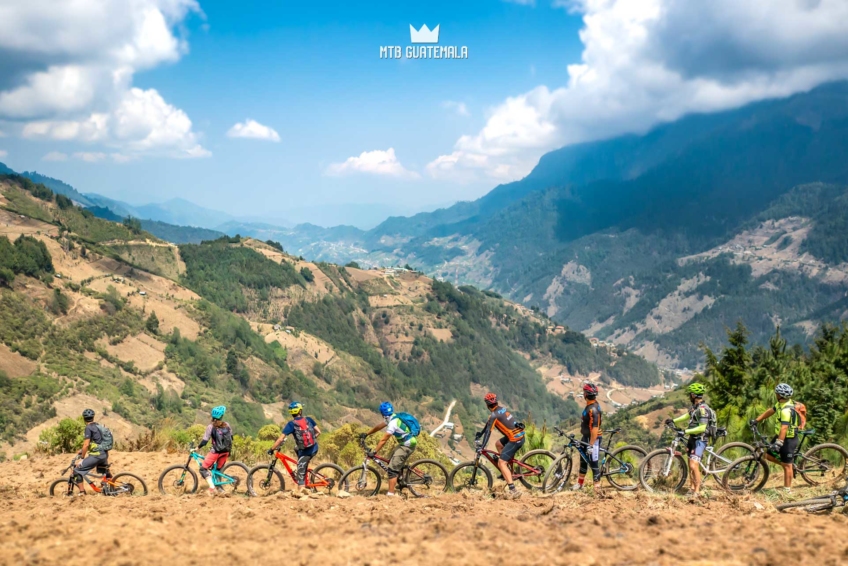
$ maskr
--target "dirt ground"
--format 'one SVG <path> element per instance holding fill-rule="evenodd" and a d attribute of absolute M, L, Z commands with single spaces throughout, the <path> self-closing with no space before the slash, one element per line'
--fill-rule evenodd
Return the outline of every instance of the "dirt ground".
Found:
<path fill-rule="evenodd" d="M 839 565 L 848 561 L 848 516 L 812 516 L 797 513 L 777 514 L 765 499 L 724 497 L 694 505 L 681 498 L 654 497 L 643 493 L 565 494 L 549 497 L 526 494 L 520 500 L 452 494 L 421 500 L 318 497 L 299 499 L 285 493 L 262 499 L 198 495 L 179 498 L 163 497 L 155 493 L 143 498 L 117 499 L 95 496 L 70 500 L 45 497 L 46 486 L 70 458 L 63 456 L 0 464 L 0 564 L 236 564 L 264 562 L 294 564 L 573 564 L 739 565 L 796 564 Z M 184 458 L 181 454 L 113 454 L 116 468 L 138 472 L 153 491 L 159 470 Z"/>

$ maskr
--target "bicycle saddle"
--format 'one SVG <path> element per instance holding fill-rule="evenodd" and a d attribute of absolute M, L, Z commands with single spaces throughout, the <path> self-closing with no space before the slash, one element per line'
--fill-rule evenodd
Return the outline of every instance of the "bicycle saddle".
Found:
<path fill-rule="evenodd" d="M 616 434 L 621 432 L 621 428 L 619 427 L 614 429 L 608 430 L 604 430 L 601 432 L 608 434 Z"/>
<path fill-rule="evenodd" d="M 798 434 L 802 436 L 812 435 L 816 433 L 816 429 L 809 429 L 807 430 L 798 430 L 797 433 Z"/>
<path fill-rule="evenodd" d="M 716 429 L 716 437 L 723 437 L 727 435 L 727 429 L 722 427 L 720 427 Z"/>

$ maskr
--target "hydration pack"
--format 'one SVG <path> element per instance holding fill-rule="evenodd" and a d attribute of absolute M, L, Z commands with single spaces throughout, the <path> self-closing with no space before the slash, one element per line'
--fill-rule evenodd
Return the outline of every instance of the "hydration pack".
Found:
<path fill-rule="evenodd" d="M 715 411 L 710 407 L 704 404 L 700 405 L 707 411 L 708 415 L 708 419 L 707 428 L 705 434 L 707 438 L 711 440 L 715 440 L 718 436 L 718 426 L 717 415 Z"/>
<path fill-rule="evenodd" d="M 294 426 L 294 430 L 293 434 L 295 439 L 298 451 L 311 448 L 316 445 L 316 439 L 315 428 L 307 418 L 301 417 L 293 420 Z"/>
<path fill-rule="evenodd" d="M 409 430 L 409 435 L 403 440 L 406 441 L 410 437 L 415 437 L 419 436 L 420 432 L 420 426 L 416 418 L 410 414 L 402 412 L 396 414 L 395 417 L 399 419 Z"/>
<path fill-rule="evenodd" d="M 223 427 L 219 428 L 213 426 L 211 437 L 212 445 L 212 450 L 216 453 L 228 453 L 232 450 L 233 437 L 232 428 L 228 425 Z"/>
<path fill-rule="evenodd" d="M 114 441 L 112 432 L 108 428 L 103 425 L 99 423 L 95 423 L 95 425 L 98 429 L 100 433 L 101 437 L 101 441 L 97 445 L 97 450 L 100 452 L 104 452 L 109 451 L 113 449 Z"/>

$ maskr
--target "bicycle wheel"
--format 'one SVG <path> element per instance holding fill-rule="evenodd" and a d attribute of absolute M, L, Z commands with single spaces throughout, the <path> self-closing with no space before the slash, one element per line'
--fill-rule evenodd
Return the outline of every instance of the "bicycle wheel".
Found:
<path fill-rule="evenodd" d="M 75 482 L 71 483 L 70 492 L 68 486 L 69 482 L 67 477 L 54 480 L 49 487 L 49 495 L 56 497 L 77 496 L 82 494 L 81 485 Z"/>
<path fill-rule="evenodd" d="M 534 468 L 537 472 L 526 476 L 519 477 L 519 481 L 528 489 L 533 490 L 541 490 L 546 473 L 553 463 L 556 457 L 552 452 L 542 449 L 538 449 L 529 451 L 523 455 L 520 461 L 525 464 Z M 530 474 L 530 471 L 520 466 L 513 467 L 513 473 L 518 472 L 522 474 Z"/>
<path fill-rule="evenodd" d="M 716 481 L 721 482 L 720 474 L 734 461 L 742 457 L 752 455 L 755 449 L 752 446 L 743 442 L 731 442 L 723 445 L 715 451 L 714 456 L 709 459 L 709 470 L 715 472 L 709 476 L 715 477 Z"/>
<path fill-rule="evenodd" d="M 256 466 L 249 471 L 246 482 L 247 491 L 251 497 L 265 497 L 285 490 L 285 483 L 283 475 L 276 468 L 271 472 L 269 464 L 262 464 Z"/>
<path fill-rule="evenodd" d="M 541 489 L 543 493 L 550 494 L 562 491 L 566 486 L 572 470 L 573 464 L 572 455 L 569 453 L 565 453 L 556 458 L 546 473 L 542 483 Z"/>
<path fill-rule="evenodd" d="M 116 486 L 113 494 L 119 496 L 146 496 L 148 492 L 147 486 L 143 479 L 132 473 L 123 472 L 114 476 L 112 481 Z"/>
<path fill-rule="evenodd" d="M 834 501 L 830 498 L 812 498 L 814 499 L 809 499 L 779 504 L 774 507 L 780 511 L 793 508 L 807 508 L 806 510 L 811 513 L 830 510 L 834 507 Z"/>
<path fill-rule="evenodd" d="M 802 456 L 798 469 L 804 481 L 813 486 L 828 485 L 847 476 L 848 452 L 840 445 L 827 443 L 818 445 L 811 448 Z"/>
<path fill-rule="evenodd" d="M 183 465 L 174 465 L 163 471 L 158 480 L 158 489 L 162 495 L 172 495 L 179 496 L 196 493 L 198 486 L 197 474 L 191 469 Z"/>
<path fill-rule="evenodd" d="M 370 497 L 378 494 L 381 484 L 382 479 L 377 469 L 371 466 L 364 468 L 361 465 L 348 470 L 339 481 L 340 489 L 352 495 Z"/>
<path fill-rule="evenodd" d="M 633 445 L 627 445 L 614 450 L 614 451 L 608 455 L 604 462 L 602 473 L 610 484 L 617 489 L 625 491 L 631 491 L 637 489 L 639 485 L 639 465 L 648 453 L 643 448 Z"/>
<path fill-rule="evenodd" d="M 415 497 L 432 496 L 447 491 L 449 487 L 448 474 L 447 470 L 440 462 L 430 459 L 424 459 L 409 464 L 406 476 L 406 485 Z"/>
<path fill-rule="evenodd" d="M 648 454 L 643 460 L 639 467 L 639 481 L 643 488 L 650 492 L 665 493 L 672 494 L 678 492 L 684 485 L 688 477 L 688 469 L 686 461 L 680 454 L 671 455 L 668 449 L 659 449 Z"/>
<path fill-rule="evenodd" d="M 481 464 L 476 464 L 473 460 L 458 464 L 452 471 L 449 477 L 451 488 L 456 492 L 465 491 L 478 492 L 491 490 L 493 483 L 493 477 L 491 471 L 485 466 Z"/>
<path fill-rule="evenodd" d="M 760 491 L 768 480 L 770 472 L 768 464 L 754 455 L 750 455 L 738 459 L 731 463 L 725 470 L 722 476 L 722 485 L 726 490 L 733 491 L 749 491 L 756 492 Z"/>
<path fill-rule="evenodd" d="M 240 462 L 228 462 L 220 472 L 234 479 L 234 482 L 221 485 L 220 488 L 226 493 L 237 495 L 248 496 L 247 479 L 249 471 L 246 465 Z"/>
<path fill-rule="evenodd" d="M 312 489 L 323 492 L 329 495 L 334 489 L 339 490 L 340 481 L 345 472 L 340 466 L 332 463 L 326 463 L 320 465 L 313 470 L 307 470 L 308 482 L 312 484 L 318 484 L 326 482 L 328 485 L 324 487 L 318 487 Z"/>

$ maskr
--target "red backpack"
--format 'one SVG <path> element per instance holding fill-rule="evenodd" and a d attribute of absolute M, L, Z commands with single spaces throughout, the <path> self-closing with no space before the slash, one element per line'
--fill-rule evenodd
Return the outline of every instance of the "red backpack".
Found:
<path fill-rule="evenodd" d="M 316 445 L 314 425 L 305 417 L 301 417 L 293 419 L 294 427 L 294 432 L 293 432 L 298 450 L 302 450 L 311 448 Z"/>

